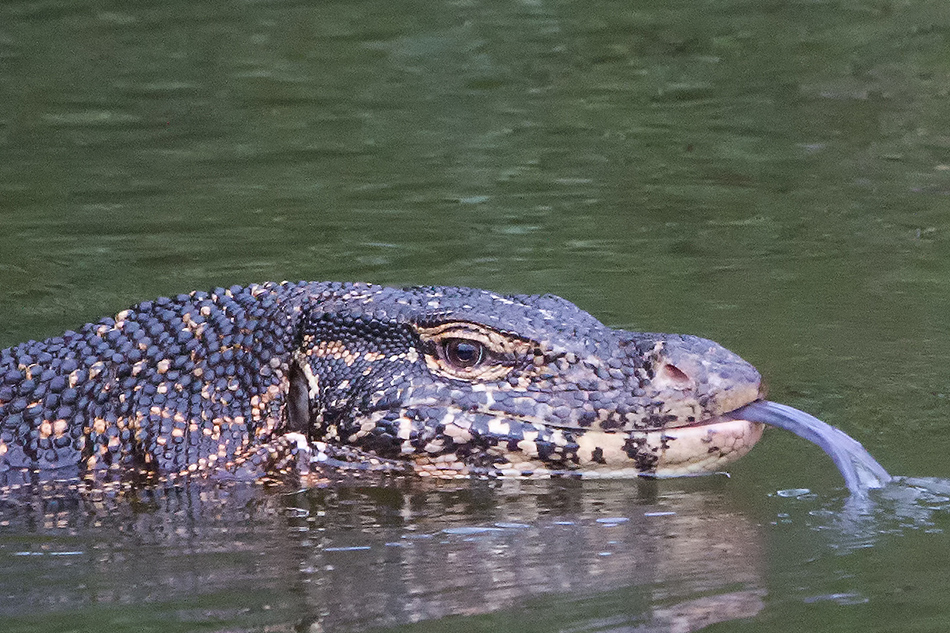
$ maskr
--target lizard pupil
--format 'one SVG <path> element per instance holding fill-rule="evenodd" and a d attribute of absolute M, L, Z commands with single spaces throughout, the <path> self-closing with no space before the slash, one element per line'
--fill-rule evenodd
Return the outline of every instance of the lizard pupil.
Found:
<path fill-rule="evenodd" d="M 480 343 L 468 340 L 454 338 L 446 340 L 443 344 L 444 357 L 453 366 L 460 369 L 466 369 L 474 367 L 481 363 L 485 356 L 485 347 Z"/>

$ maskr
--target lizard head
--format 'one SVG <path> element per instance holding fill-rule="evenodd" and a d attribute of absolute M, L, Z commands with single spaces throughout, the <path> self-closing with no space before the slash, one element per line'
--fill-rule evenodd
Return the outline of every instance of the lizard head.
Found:
<path fill-rule="evenodd" d="M 287 426 L 313 440 L 355 448 L 382 459 L 409 461 L 419 473 L 442 475 L 489 473 L 509 475 L 575 473 L 590 476 L 675 475 L 713 471 L 747 452 L 761 436 L 762 424 L 728 417 L 728 413 L 763 397 L 762 379 L 753 367 L 715 342 L 693 336 L 639 333 L 610 328 L 564 299 L 550 295 L 502 295 L 470 288 L 418 287 L 400 290 L 363 284 L 340 284 L 312 297 L 301 317 L 297 346 L 289 374 Z"/>

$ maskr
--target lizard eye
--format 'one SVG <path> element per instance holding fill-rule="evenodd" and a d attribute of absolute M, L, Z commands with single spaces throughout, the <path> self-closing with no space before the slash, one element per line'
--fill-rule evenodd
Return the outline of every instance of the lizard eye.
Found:
<path fill-rule="evenodd" d="M 468 339 L 454 338 L 445 339 L 441 344 L 443 358 L 452 366 L 457 369 L 469 369 L 477 366 L 483 362 L 487 356 L 485 347 L 482 343 Z"/>
<path fill-rule="evenodd" d="M 503 379 L 517 367 L 528 365 L 537 343 L 475 323 L 459 321 L 454 321 L 427 325 L 415 325 L 421 344 L 417 351 L 422 353 L 428 368 L 436 374 L 453 379 L 474 382 L 489 382 Z"/>

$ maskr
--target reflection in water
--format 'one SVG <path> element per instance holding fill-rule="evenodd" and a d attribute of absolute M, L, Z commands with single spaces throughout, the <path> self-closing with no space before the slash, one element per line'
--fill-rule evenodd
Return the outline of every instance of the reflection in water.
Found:
<path fill-rule="evenodd" d="M 756 588 L 760 547 L 753 527 L 703 494 L 670 496 L 650 502 L 631 503 L 620 496 L 607 498 L 576 487 L 540 491 L 517 484 L 507 495 L 504 483 L 499 490 L 462 488 L 451 493 L 440 490 L 417 491 L 394 499 L 388 508 L 403 524 L 396 532 L 376 529 L 393 519 L 356 515 L 363 524 L 357 531 L 334 531 L 334 536 L 323 538 L 324 513 L 354 504 L 364 512 L 378 513 L 370 491 L 331 491 L 303 496 L 300 511 L 311 515 L 299 523 L 304 534 L 316 535 L 307 555 L 306 568 L 322 578 L 308 585 L 308 602 L 328 614 L 319 620 L 326 626 L 349 622 L 377 625 L 424 620 L 456 614 L 472 614 L 511 608 L 528 597 L 555 592 L 574 599 L 637 585 L 645 587 L 640 597 L 648 613 L 654 603 L 663 605 L 657 618 L 690 618 L 710 603 L 708 594 L 728 590 L 731 605 L 736 587 Z M 339 596 L 363 595 L 359 603 L 339 604 Z M 755 614 L 756 609 L 735 614 L 724 608 L 720 618 Z M 692 607 L 689 598 L 703 594 L 705 601 Z M 623 495 L 621 488 L 609 491 Z"/>
<path fill-rule="evenodd" d="M 429 621 L 450 616 L 501 613 L 530 630 L 537 608 L 574 623 L 632 630 L 693 631 L 715 622 L 754 615 L 762 608 L 761 537 L 755 525 L 727 505 L 716 491 L 660 491 L 656 484 L 640 482 L 482 482 L 434 485 L 394 480 L 389 487 L 346 485 L 287 494 L 244 487 L 190 487 L 143 493 L 135 500 L 12 501 L 2 510 L 0 594 L 4 596 L 0 616 L 17 619 L 38 616 L 49 619 L 93 609 L 128 622 L 127 604 L 168 611 L 187 621 L 247 624 L 248 620 L 289 629 L 320 631 L 356 630 Z M 15 581 L 22 574 L 49 576 L 49 583 Z"/>
<path fill-rule="evenodd" d="M 842 557 L 880 547 L 888 535 L 938 531 L 950 506 L 950 484 L 945 480 L 901 479 L 856 504 L 854 498 L 827 499 L 803 490 L 798 496 L 773 495 L 780 520 L 770 526 L 749 520 L 709 478 L 697 487 L 691 482 L 601 481 L 430 482 L 400 479 L 356 481 L 302 491 L 280 491 L 237 485 L 213 486 L 206 483 L 129 493 L 120 498 L 58 495 L 7 498 L 0 502 L 0 616 L 8 630 L 75 629 L 75 623 L 131 631 L 166 621 L 209 630 L 352 631 L 394 627 L 429 631 L 457 625 L 459 615 L 472 630 L 569 631 L 697 631 L 711 624 L 763 614 L 767 587 L 773 612 L 777 601 L 848 606 L 868 603 L 868 594 L 852 575 L 840 573 Z M 777 596 L 765 579 L 767 542 L 774 538 L 819 554 L 808 559 L 812 574 L 820 570 L 830 581 Z"/>

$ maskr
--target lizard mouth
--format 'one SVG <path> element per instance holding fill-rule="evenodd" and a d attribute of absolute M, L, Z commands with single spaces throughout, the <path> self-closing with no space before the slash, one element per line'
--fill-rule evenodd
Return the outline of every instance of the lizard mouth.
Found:
<path fill-rule="evenodd" d="M 652 476 L 660 478 L 706 474 L 720 472 L 723 467 L 747 454 L 761 438 L 768 421 L 764 419 L 752 405 L 763 401 L 767 393 L 767 385 L 760 380 L 735 389 L 724 404 L 730 409 L 725 413 L 687 424 L 670 426 L 654 431 L 640 432 L 644 443 L 655 451 L 657 459 L 654 472 L 644 472 L 641 476 Z"/>
<path fill-rule="evenodd" d="M 670 477 L 714 473 L 748 453 L 761 438 L 765 427 L 763 423 L 738 417 L 733 419 L 727 414 L 691 425 L 671 428 L 649 433 L 646 441 L 659 446 L 657 466 L 654 477 Z"/>
<path fill-rule="evenodd" d="M 881 487 L 891 480 L 890 476 L 859 443 L 841 431 L 797 409 L 759 398 L 725 414 L 688 425 L 656 430 L 615 433 L 592 431 L 576 435 L 575 461 L 570 465 L 539 461 L 529 450 L 519 456 L 508 453 L 509 461 L 492 469 L 472 468 L 458 462 L 421 459 L 415 458 L 413 466 L 418 474 L 432 476 L 464 476 L 468 474 L 487 474 L 497 476 L 578 476 L 586 478 L 675 477 L 715 473 L 747 453 L 761 438 L 766 425 L 789 431 L 819 446 L 833 459 L 852 495 L 865 496 L 868 489 Z"/>
<path fill-rule="evenodd" d="M 464 473 L 514 477 L 533 476 L 579 476 L 585 478 L 628 478 L 641 476 L 662 478 L 715 473 L 747 453 L 760 440 L 765 424 L 728 413 L 687 425 L 660 429 L 613 432 L 591 429 L 561 428 L 506 417 L 496 429 L 503 441 L 486 451 L 497 459 L 492 468 L 472 467 L 452 453 L 435 456 L 417 452 L 409 458 L 419 474 L 435 476 L 456 476 Z M 543 437 L 522 428 L 511 436 L 512 425 L 525 424 L 536 429 L 545 425 L 551 432 Z M 447 425 L 447 432 L 457 434 L 460 430 L 448 431 L 457 422 Z M 512 451 L 512 438 L 517 449 Z M 561 458 L 551 457 L 560 454 Z"/>
<path fill-rule="evenodd" d="M 765 425 L 786 430 L 815 444 L 831 457 L 852 494 L 862 496 L 870 489 L 884 487 L 892 478 L 882 466 L 855 440 L 843 432 L 806 413 L 785 405 L 759 399 L 721 416 L 691 426 L 668 429 L 661 441 L 664 447 L 658 464 L 656 476 L 661 477 L 712 471 L 722 464 L 744 455 L 760 439 Z M 699 455 L 704 445 L 710 446 L 711 454 L 722 453 L 723 461 L 703 460 Z M 722 445 L 731 447 L 729 451 L 722 451 Z"/>
<path fill-rule="evenodd" d="M 687 425 L 654 430 L 623 433 L 592 432 L 578 437 L 580 464 L 579 469 L 594 476 L 607 477 L 643 476 L 661 478 L 709 474 L 722 471 L 723 467 L 748 453 L 761 438 L 765 425 L 756 421 L 731 417 L 727 414 Z"/>

